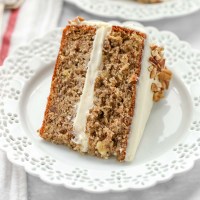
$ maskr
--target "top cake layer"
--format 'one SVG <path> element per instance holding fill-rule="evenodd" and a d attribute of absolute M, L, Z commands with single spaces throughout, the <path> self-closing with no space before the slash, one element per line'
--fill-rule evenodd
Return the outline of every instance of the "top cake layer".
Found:
<path fill-rule="evenodd" d="M 140 28 L 136 27 L 132 29 L 118 26 L 113 26 L 107 23 L 85 22 L 79 17 L 68 25 L 63 32 L 60 50 L 58 55 L 51 86 L 51 90 L 42 127 L 39 134 L 45 139 L 55 143 L 68 145 L 75 150 L 104 158 L 114 155 L 121 161 L 125 160 L 129 161 L 133 159 L 153 103 L 163 97 L 164 91 L 168 87 L 171 74 L 165 67 L 165 61 L 162 53 L 163 49 L 156 46 L 150 47 L 147 34 Z M 168 73 L 170 78 L 161 82 L 161 79 Z"/>

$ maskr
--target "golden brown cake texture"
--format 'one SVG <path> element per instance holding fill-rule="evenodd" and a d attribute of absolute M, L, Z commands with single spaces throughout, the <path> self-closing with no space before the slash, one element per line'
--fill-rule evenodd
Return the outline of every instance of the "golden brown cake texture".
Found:
<path fill-rule="evenodd" d="M 120 162 L 125 160 L 127 144 L 134 112 L 136 99 L 136 88 L 140 77 L 144 43 L 147 35 L 138 31 L 123 27 L 117 26 L 112 26 L 111 30 L 106 36 L 103 43 L 101 64 L 96 78 L 94 84 L 94 90 L 93 105 L 88 111 L 85 129 L 85 133 L 88 139 L 88 146 L 87 153 L 98 157 L 107 158 L 114 155 Z M 63 30 L 60 48 L 52 79 L 50 94 L 48 100 L 42 126 L 39 132 L 41 137 L 54 143 L 67 145 L 69 147 L 81 152 L 80 144 L 76 143 L 73 139 L 75 138 L 73 123 L 77 113 L 77 106 L 80 100 L 84 87 L 87 71 L 87 65 L 90 59 L 94 40 L 97 30 L 97 26 L 93 25 L 78 23 L 84 20 L 81 18 L 77 18 Z M 164 97 L 164 90 L 168 89 L 170 79 L 172 75 L 165 65 L 165 60 L 163 56 L 163 48 L 153 45 L 151 48 L 151 55 L 149 59 L 149 66 L 147 66 L 149 73 L 149 77 L 154 81 L 149 89 L 152 90 L 152 99 L 156 102 Z"/>

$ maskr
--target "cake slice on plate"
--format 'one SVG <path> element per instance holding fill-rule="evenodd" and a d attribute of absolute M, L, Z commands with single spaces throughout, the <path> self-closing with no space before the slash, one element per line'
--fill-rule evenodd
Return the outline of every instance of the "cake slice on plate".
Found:
<path fill-rule="evenodd" d="M 150 43 L 147 32 L 140 27 L 131 27 L 115 26 L 108 23 L 100 22 L 88 22 L 79 17 L 69 23 L 63 31 L 60 48 L 57 59 L 52 79 L 50 94 L 48 100 L 42 126 L 39 132 L 41 137 L 54 143 L 66 145 L 74 150 L 104 158 L 108 158 L 114 155 L 120 161 L 132 161 L 134 157 L 152 108 L 153 103 L 158 101 L 164 97 L 165 90 L 168 89 L 172 74 L 165 65 L 165 60 L 163 56 L 163 48 Z"/>

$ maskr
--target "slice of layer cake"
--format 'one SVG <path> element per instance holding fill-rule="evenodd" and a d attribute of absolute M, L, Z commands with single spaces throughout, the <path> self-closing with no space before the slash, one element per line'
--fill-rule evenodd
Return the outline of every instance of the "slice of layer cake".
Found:
<path fill-rule="evenodd" d="M 165 60 L 163 56 L 163 48 L 151 44 L 147 34 L 143 29 L 138 27 L 130 28 L 118 26 L 114 26 L 108 23 L 98 22 L 100 23 L 84 21 L 82 18 L 78 18 L 70 22 L 64 30 L 62 35 L 61 44 L 52 80 L 50 93 L 47 104 L 42 126 L 39 132 L 41 137 L 54 143 L 66 145 L 77 151 L 104 158 L 112 156 L 116 156 L 119 161 L 129 161 L 133 160 L 135 154 L 141 138 L 153 104 L 164 97 L 164 91 L 168 89 L 170 80 L 172 75 L 165 65 Z"/>

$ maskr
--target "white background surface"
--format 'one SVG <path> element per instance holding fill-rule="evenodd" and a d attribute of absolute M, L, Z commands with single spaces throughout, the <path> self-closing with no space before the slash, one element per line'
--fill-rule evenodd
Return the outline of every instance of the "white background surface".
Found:
<path fill-rule="evenodd" d="M 174 178 L 168 182 L 159 184 L 152 188 L 146 190 L 136 191 L 131 191 L 120 193 L 91 194 L 86 192 L 80 191 L 73 191 L 65 188 L 61 186 L 53 186 L 42 182 L 39 178 L 28 175 L 28 200 L 72 200 L 98 200 L 102 199 L 109 200 L 129 200 L 127 199 L 136 200 L 200 200 L 200 162 L 197 162 L 193 170 L 183 174 L 178 175 Z M 200 12 L 199 12 L 183 17 L 160 20 L 150 22 L 142 23 L 146 26 L 154 26 L 161 30 L 168 30 L 173 32 L 182 40 L 184 40 L 190 43 L 192 47 L 200 50 Z M 59 22 L 58 26 L 65 26 L 68 20 L 73 18 L 78 15 L 83 17 L 86 19 L 96 19 L 108 21 L 111 20 L 119 20 L 117 19 L 100 18 L 96 16 L 90 15 L 80 10 L 74 6 L 64 2 L 63 6 L 63 10 Z"/>

